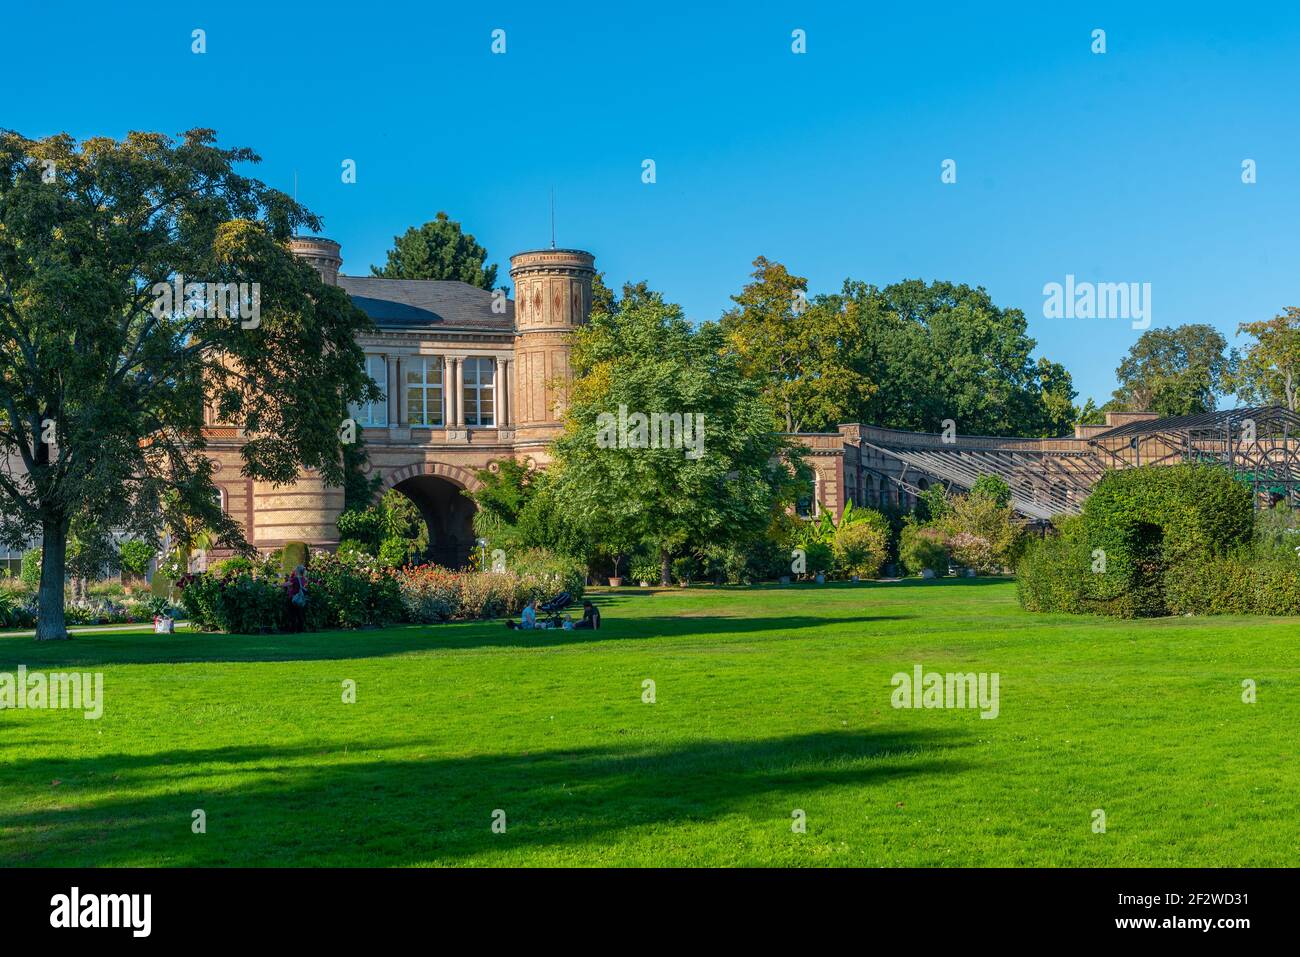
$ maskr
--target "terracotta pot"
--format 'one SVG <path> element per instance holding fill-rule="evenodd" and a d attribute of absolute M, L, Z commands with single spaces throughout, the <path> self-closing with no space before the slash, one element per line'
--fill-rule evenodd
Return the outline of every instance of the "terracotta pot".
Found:
<path fill-rule="evenodd" d="M 610 587 L 617 588 L 622 586 L 623 580 L 621 577 L 609 577 L 608 582 Z"/>

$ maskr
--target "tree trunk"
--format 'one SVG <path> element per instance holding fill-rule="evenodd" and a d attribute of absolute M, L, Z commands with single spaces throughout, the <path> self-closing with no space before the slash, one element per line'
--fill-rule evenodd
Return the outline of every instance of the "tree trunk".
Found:
<path fill-rule="evenodd" d="M 46 519 L 43 524 L 41 575 L 38 593 L 38 615 L 36 633 L 36 640 L 66 640 L 69 636 L 65 625 L 64 612 L 64 583 L 67 540 L 67 524 L 64 519 Z"/>
<path fill-rule="evenodd" d="M 660 585 L 665 587 L 671 585 L 671 555 L 667 548 L 661 548 L 661 553 L 660 555 L 661 565 L 660 569 L 661 575 Z"/>

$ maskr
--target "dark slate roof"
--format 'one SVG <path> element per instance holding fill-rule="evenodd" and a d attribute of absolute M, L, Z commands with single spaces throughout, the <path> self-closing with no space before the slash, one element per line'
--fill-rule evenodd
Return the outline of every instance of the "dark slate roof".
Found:
<path fill-rule="evenodd" d="M 492 292 L 457 281 L 387 279 L 378 277 L 358 277 L 339 275 L 337 284 L 348 293 L 356 305 L 382 328 L 413 328 L 440 327 L 452 329 L 475 329 L 508 331 L 513 329 L 514 303 L 508 299 L 505 314 L 492 313 Z"/>

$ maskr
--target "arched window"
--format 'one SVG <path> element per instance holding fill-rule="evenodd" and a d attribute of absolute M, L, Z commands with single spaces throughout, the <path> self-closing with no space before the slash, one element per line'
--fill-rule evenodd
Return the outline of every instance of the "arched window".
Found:
<path fill-rule="evenodd" d="M 795 511 L 798 516 L 804 518 L 812 518 L 815 512 L 816 478 L 803 484 L 795 503 Z"/>

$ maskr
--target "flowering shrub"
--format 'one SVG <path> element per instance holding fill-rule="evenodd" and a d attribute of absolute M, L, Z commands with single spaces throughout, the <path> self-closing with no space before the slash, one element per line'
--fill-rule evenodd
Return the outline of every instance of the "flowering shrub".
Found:
<path fill-rule="evenodd" d="M 350 628 L 391 623 L 402 619 L 403 613 L 399 586 L 390 570 L 379 568 L 369 556 L 355 555 L 347 563 L 329 554 L 318 554 L 312 558 L 307 574 L 307 592 L 306 621 L 308 629 Z"/>
<path fill-rule="evenodd" d="M 934 524 L 944 535 L 953 558 L 959 564 L 973 569 L 982 574 L 994 574 L 1017 565 L 1027 542 L 1022 530 L 1015 521 L 1012 509 L 999 503 L 995 494 L 956 495 L 948 499 L 946 512 Z"/>
<path fill-rule="evenodd" d="M 406 620 L 418 623 L 433 623 L 446 621 L 458 616 L 460 609 L 460 574 L 438 566 L 428 565 L 405 570 L 398 577 L 401 602 Z"/>
<path fill-rule="evenodd" d="M 529 599 L 546 600 L 567 589 L 576 600 L 581 597 L 585 575 L 577 563 L 537 549 L 519 553 L 515 566 L 503 572 L 455 572 L 433 565 L 397 570 L 386 568 L 366 553 L 351 549 L 341 558 L 324 553 L 313 554 L 307 571 L 305 621 L 309 630 L 358 628 L 402 621 L 425 623 L 516 615 Z M 258 633 L 283 630 L 288 623 L 289 605 L 286 584 L 266 563 L 253 563 L 251 568 L 239 562 L 220 572 L 184 576 L 179 582 L 182 604 L 197 628 L 232 633 Z"/>
<path fill-rule="evenodd" d="M 407 620 L 421 623 L 488 618 L 517 614 L 528 600 L 545 601 L 566 590 L 577 601 L 584 590 L 585 574 L 577 563 L 538 549 L 523 552 L 502 572 L 451 571 L 437 566 L 423 566 L 401 570 L 396 577 L 401 593 L 401 603 Z"/>
<path fill-rule="evenodd" d="M 958 564 L 972 569 L 981 574 L 995 574 L 1001 569 L 1002 564 L 992 542 L 986 537 L 963 531 L 951 537 L 948 543 L 953 558 Z"/>

